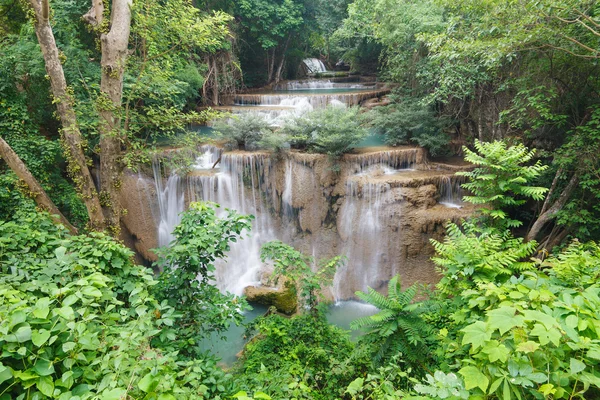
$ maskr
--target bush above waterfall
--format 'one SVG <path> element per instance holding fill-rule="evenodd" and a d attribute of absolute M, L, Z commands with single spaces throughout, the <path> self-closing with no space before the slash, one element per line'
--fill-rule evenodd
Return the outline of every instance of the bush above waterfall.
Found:
<path fill-rule="evenodd" d="M 295 147 L 304 148 L 312 152 L 327 154 L 333 157 L 339 157 L 353 149 L 359 143 L 368 136 L 368 131 L 361 123 L 362 119 L 358 107 L 342 107 L 330 105 L 324 109 L 320 109 L 292 119 L 282 127 L 281 131 L 290 137 L 291 144 Z"/>
<path fill-rule="evenodd" d="M 393 103 L 389 105 L 378 107 L 368 113 L 367 116 L 369 123 L 375 130 L 377 134 L 383 135 L 386 143 L 392 146 L 407 144 L 411 142 L 415 142 L 420 146 L 426 148 L 433 156 L 442 155 L 447 149 L 450 138 L 444 131 L 447 125 L 447 121 L 436 117 L 435 113 L 426 106 L 421 105 L 417 99 L 405 99 L 400 102 Z"/>
<path fill-rule="evenodd" d="M 258 149 L 260 140 L 267 134 L 271 132 L 270 124 L 264 118 L 257 114 L 249 112 L 236 115 L 229 115 L 217 122 L 214 126 L 217 137 L 224 139 L 230 146 L 242 150 Z"/>

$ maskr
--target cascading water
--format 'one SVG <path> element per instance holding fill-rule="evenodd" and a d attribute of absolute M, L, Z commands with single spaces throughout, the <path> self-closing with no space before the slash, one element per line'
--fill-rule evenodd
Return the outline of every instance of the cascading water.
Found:
<path fill-rule="evenodd" d="M 264 154 L 223 154 L 221 162 L 221 172 L 206 174 L 193 174 L 188 177 L 188 194 L 190 201 L 209 201 L 217 203 L 221 206 L 218 212 L 219 217 L 227 214 L 227 209 L 235 210 L 242 214 L 255 216 L 252 231 L 248 238 L 246 232 L 243 239 L 237 243 L 233 243 L 227 259 L 219 262 L 215 276 L 217 288 L 238 295 L 242 295 L 245 287 L 259 284 L 260 278 L 260 271 L 262 264 L 260 260 L 260 247 L 266 242 L 276 238 L 273 220 L 267 206 L 267 198 L 265 194 L 268 187 L 268 171 L 270 167 L 270 158 Z"/>
<path fill-rule="evenodd" d="M 159 211 L 158 234 L 158 243 L 159 247 L 168 246 L 174 238 L 173 231 L 175 227 L 181 222 L 180 214 L 184 211 L 184 200 L 180 177 L 175 172 L 167 178 L 166 185 L 163 181 L 161 160 L 155 159 L 152 162 L 157 195 L 157 199 Z"/>
<path fill-rule="evenodd" d="M 462 177 L 455 176 L 457 177 L 442 176 L 438 185 L 438 191 L 440 195 L 439 203 L 447 207 L 454 208 L 460 208 L 463 206 L 462 197 L 462 189 L 461 184 L 464 183 L 464 179 L 458 179 Z"/>
<path fill-rule="evenodd" d="M 338 214 L 338 225 L 343 243 L 343 253 L 347 258 L 347 264 L 336 273 L 334 280 L 334 296 L 336 300 L 351 298 L 356 290 L 366 291 L 368 286 L 377 288 L 385 278 L 382 274 L 382 265 L 388 260 L 384 260 L 388 237 L 382 234 L 385 218 L 383 208 L 387 200 L 390 187 L 388 183 L 370 183 L 352 178 L 346 183 L 346 199 Z"/>
<path fill-rule="evenodd" d="M 309 59 L 304 59 L 303 62 L 305 64 L 307 69 L 309 73 L 313 74 L 326 72 L 327 70 L 325 65 L 320 59 L 314 58 L 307 58 Z"/>

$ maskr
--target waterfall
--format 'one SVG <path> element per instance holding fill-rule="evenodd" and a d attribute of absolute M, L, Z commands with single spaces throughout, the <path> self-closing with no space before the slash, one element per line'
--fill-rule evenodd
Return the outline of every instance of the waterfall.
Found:
<path fill-rule="evenodd" d="M 348 91 L 340 93 L 320 94 L 316 93 L 300 94 L 239 94 L 232 96 L 235 105 L 240 106 L 268 106 L 285 107 L 296 106 L 300 103 L 308 103 L 313 108 L 324 108 L 334 100 L 343 103 L 347 106 L 352 106 L 359 105 L 362 101 L 389 93 L 388 89 L 380 90 L 364 90 Z"/>
<path fill-rule="evenodd" d="M 337 301 L 352 297 L 356 290 L 366 291 L 368 286 L 373 287 L 379 287 L 384 280 L 388 279 L 382 267 L 390 260 L 385 260 L 388 239 L 384 229 L 386 219 L 382 209 L 388 199 L 388 195 L 390 187 L 388 183 L 369 183 L 363 180 L 349 179 L 346 185 L 346 199 L 338 214 L 338 225 L 343 243 L 343 253 L 347 258 L 347 264 L 336 273 L 334 280 L 334 296 Z"/>
<path fill-rule="evenodd" d="M 294 163 L 292 159 L 288 158 L 286 161 L 286 165 L 284 183 L 284 189 L 282 195 L 282 203 L 284 215 L 289 216 L 293 216 L 293 167 Z"/>
<path fill-rule="evenodd" d="M 354 171 L 357 173 L 363 173 L 368 172 L 374 168 L 383 168 L 386 174 L 391 174 L 397 172 L 397 170 L 411 170 L 415 165 L 423 162 L 425 156 L 422 148 L 403 148 L 391 150 L 381 151 L 372 153 L 352 155 L 346 155 L 344 159 L 354 164 Z"/>
<path fill-rule="evenodd" d="M 349 82 L 335 82 L 331 80 L 317 79 L 312 79 L 308 80 L 291 81 L 275 86 L 275 91 L 307 91 L 330 90 L 339 89 L 376 90 L 376 82 L 367 82 L 363 83 Z"/>
<path fill-rule="evenodd" d="M 306 66 L 307 69 L 309 73 L 313 74 L 320 73 L 328 71 L 327 70 L 324 64 L 320 59 L 314 58 L 308 58 L 303 60 L 303 62 Z"/>
<path fill-rule="evenodd" d="M 158 233 L 158 247 L 168 246 L 174 238 L 173 231 L 181 220 L 180 215 L 184 210 L 184 200 L 180 177 L 176 173 L 172 173 L 168 178 L 165 185 L 163 181 L 161 164 L 159 160 L 155 158 L 152 162 L 153 169 L 156 188 L 159 212 Z"/>
<path fill-rule="evenodd" d="M 232 244 L 226 260 L 219 261 L 215 275 L 217 287 L 221 290 L 230 292 L 237 295 L 242 295 L 245 287 L 260 284 L 260 271 L 262 264 L 260 260 L 260 248 L 265 242 L 276 239 L 274 224 L 267 204 L 268 172 L 271 165 L 268 155 L 262 154 L 226 154 L 222 156 L 221 171 L 211 174 L 193 174 L 188 177 L 188 195 L 191 201 L 209 201 L 217 203 L 221 206 L 218 210 L 218 216 L 227 216 L 227 209 L 235 210 L 242 214 L 249 214 L 255 216 L 251 233 L 245 232 L 242 240 Z"/>
<path fill-rule="evenodd" d="M 447 207 L 454 208 L 461 208 L 463 203 L 462 200 L 462 189 L 461 184 L 465 182 L 465 178 L 458 176 L 441 176 L 438 185 L 438 191 L 440 195 L 439 203 Z"/>

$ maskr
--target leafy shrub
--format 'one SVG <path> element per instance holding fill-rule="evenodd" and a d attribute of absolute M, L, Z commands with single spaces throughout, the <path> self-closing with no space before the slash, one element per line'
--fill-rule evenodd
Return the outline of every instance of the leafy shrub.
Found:
<path fill-rule="evenodd" d="M 224 118 L 217 122 L 214 126 L 215 131 L 217 135 L 227 141 L 230 145 L 235 146 L 241 150 L 245 150 L 256 149 L 263 136 L 271 130 L 267 121 L 259 115 L 254 113 L 249 112 L 236 115 L 232 115 L 228 118 Z"/>
<path fill-rule="evenodd" d="M 159 284 L 152 290 L 156 298 L 177 309 L 180 316 L 177 334 L 182 354 L 192 357 L 200 356 L 201 352 L 196 345 L 198 340 L 212 332 L 226 330 L 232 321 L 239 324 L 243 318 L 241 312 L 248 307 L 243 299 L 236 299 L 231 293 L 223 294 L 211 283 L 214 279 L 215 263 L 216 259 L 224 259 L 231 243 L 241 239 L 243 230 L 250 230 L 252 217 L 241 215 L 229 209 L 227 215 L 221 219 L 216 216 L 215 207 L 219 206 L 212 203 L 191 203 L 188 210 L 182 214 L 181 223 L 174 230 L 175 239 L 169 248 L 156 249 L 159 259 L 157 265 L 164 270 L 158 277 Z"/>
<path fill-rule="evenodd" d="M 350 360 L 353 347 L 346 332 L 328 324 L 323 313 L 317 314 L 306 314 L 297 316 L 290 319 L 274 314 L 257 319 L 252 325 L 257 336 L 246 345 L 237 373 L 238 379 L 235 386 L 245 391 L 261 391 L 267 393 L 274 399 L 294 398 L 303 399 L 326 399 L 339 398 L 354 375 L 366 367 L 365 360 Z"/>
<path fill-rule="evenodd" d="M 132 252 L 105 235 L 72 236 L 52 223 L 47 215 L 30 213 L 16 215 L 14 221 L 0 222 L 0 394 L 1 400 L 33 398 L 79 399 L 160 398 L 166 400 L 199 398 L 209 392 L 208 380 L 215 365 L 199 361 L 182 362 L 174 351 L 162 351 L 150 346 L 151 338 L 165 335 L 164 341 L 172 335 L 175 322 L 174 310 L 167 305 L 158 303 L 150 293 L 150 288 L 157 283 L 148 269 L 132 264 Z"/>
<path fill-rule="evenodd" d="M 384 140 L 388 145 L 395 146 L 415 142 L 420 146 L 428 149 L 431 155 L 436 156 L 446 154 L 450 138 L 444 131 L 448 125 L 448 121 L 436 117 L 434 112 L 427 107 L 420 104 L 418 99 L 406 99 L 402 101 L 385 106 L 377 107 L 368 113 L 368 117 L 370 121 L 370 125 L 374 128 L 376 133 L 384 136 Z"/>
<path fill-rule="evenodd" d="M 358 107 L 351 107 L 347 108 L 329 105 L 325 108 L 313 111 L 305 115 L 292 119 L 282 127 L 282 131 L 289 136 L 292 144 L 297 147 L 306 147 L 309 151 L 326 154 L 332 157 L 336 158 L 351 150 L 368 135 L 367 129 L 362 126 Z"/>

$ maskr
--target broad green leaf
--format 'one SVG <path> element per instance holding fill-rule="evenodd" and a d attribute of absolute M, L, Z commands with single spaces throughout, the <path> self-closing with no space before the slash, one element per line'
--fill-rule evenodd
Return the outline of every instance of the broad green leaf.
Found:
<path fill-rule="evenodd" d="M 465 382 L 465 388 L 468 390 L 478 387 L 485 393 L 489 383 L 489 379 L 477 368 L 473 366 L 467 366 L 458 371 L 463 378 Z"/>
<path fill-rule="evenodd" d="M 42 376 L 40 377 L 39 377 L 36 383 L 36 386 L 41 393 L 48 397 L 52 397 L 53 396 L 54 388 L 54 383 L 51 376 Z"/>
<path fill-rule="evenodd" d="M 50 332 L 44 329 L 42 329 L 38 331 L 34 331 L 33 330 L 31 339 L 34 345 L 38 347 L 40 347 L 49 339 L 51 335 Z"/>
<path fill-rule="evenodd" d="M 41 376 L 47 376 L 53 374 L 55 371 L 53 364 L 49 361 L 44 359 L 39 358 L 36 362 L 33 368 L 33 370 Z"/>
<path fill-rule="evenodd" d="M 10 368 L 7 367 L 2 365 L 2 363 L 0 363 L 0 385 L 5 381 L 12 378 L 13 375 Z"/>
<path fill-rule="evenodd" d="M 540 322 L 545 325 L 546 328 L 549 329 L 555 326 L 559 326 L 558 321 L 553 317 L 545 313 L 535 310 L 527 310 L 523 312 L 523 313 L 526 320 L 529 321 Z"/>
<path fill-rule="evenodd" d="M 362 388 L 364 383 L 364 379 L 362 378 L 356 378 L 355 380 L 351 382 L 349 386 L 347 387 L 346 392 L 352 396 L 356 395 Z"/>
<path fill-rule="evenodd" d="M 257 391 L 259 392 L 255 392 L 253 396 L 255 400 L 256 399 L 271 400 L 273 399 L 270 396 L 263 392 Z"/>
<path fill-rule="evenodd" d="M 586 354 L 586 356 L 593 359 L 600 360 L 600 348 L 596 347 L 591 347 Z"/>
<path fill-rule="evenodd" d="M 559 331 L 555 328 L 547 329 L 541 324 L 535 324 L 533 328 L 530 333 L 533 336 L 537 336 L 541 345 L 544 346 L 550 342 L 551 342 L 556 346 L 558 346 L 560 341 L 561 335 Z"/>
<path fill-rule="evenodd" d="M 69 321 L 74 319 L 75 317 L 73 309 L 70 307 L 62 307 L 60 308 L 56 308 L 54 312 L 61 317 Z"/>
<path fill-rule="evenodd" d="M 13 334 L 17 337 L 16 338 L 19 343 L 23 343 L 30 340 L 32 336 L 32 331 L 29 325 L 25 325 L 18 328 L 16 332 Z"/>
<path fill-rule="evenodd" d="M 115 388 L 117 389 L 107 390 L 102 393 L 100 398 L 103 400 L 119 400 L 123 399 L 127 392 L 125 389 Z"/>
<path fill-rule="evenodd" d="M 36 305 L 32 312 L 34 317 L 42 319 L 44 319 L 48 316 L 49 312 L 50 299 L 46 297 L 44 298 L 40 298 L 36 303 Z"/>
<path fill-rule="evenodd" d="M 565 323 L 568 327 L 573 328 L 573 329 L 578 327 L 579 318 L 575 315 L 570 315 L 565 319 Z"/>
<path fill-rule="evenodd" d="M 86 286 L 82 288 L 81 292 L 85 295 L 89 297 L 93 297 L 97 298 L 102 297 L 102 292 L 98 289 L 96 287 L 90 286 Z"/>
<path fill-rule="evenodd" d="M 570 358 L 570 373 L 574 375 L 582 371 L 586 368 L 586 365 L 581 361 L 574 358 Z"/>
<path fill-rule="evenodd" d="M 157 400 L 177 400 L 173 395 L 169 394 L 163 394 L 159 395 Z"/>
<path fill-rule="evenodd" d="M 492 310 L 487 313 L 488 319 L 488 326 L 492 331 L 498 329 L 501 335 L 504 335 L 506 332 L 515 327 L 519 327 L 523 326 L 524 320 L 522 316 L 516 315 L 516 308 L 504 306 L 494 310 Z"/>
<path fill-rule="evenodd" d="M 486 324 L 482 321 L 478 321 L 460 330 L 465 333 L 462 340 L 463 345 L 467 344 L 471 344 L 474 351 L 478 348 L 483 346 L 486 341 L 490 340 L 491 336 L 491 331 L 488 330 Z"/>
<path fill-rule="evenodd" d="M 532 341 L 528 341 L 519 344 L 516 349 L 517 351 L 527 353 L 532 353 L 536 351 L 540 346 L 540 344 Z"/>
<path fill-rule="evenodd" d="M 72 342 L 66 342 L 62 344 L 62 350 L 66 353 L 70 352 L 72 350 L 76 347 L 76 343 Z"/>
<path fill-rule="evenodd" d="M 138 386 L 142 391 L 146 393 L 153 392 L 160 382 L 159 383 L 158 377 L 153 375 L 152 373 L 148 373 L 139 381 Z"/>
<path fill-rule="evenodd" d="M 504 344 L 500 344 L 494 340 L 492 341 L 488 341 L 482 349 L 483 353 L 487 354 L 490 362 L 494 362 L 499 360 L 503 363 L 507 361 L 510 352 Z"/>

